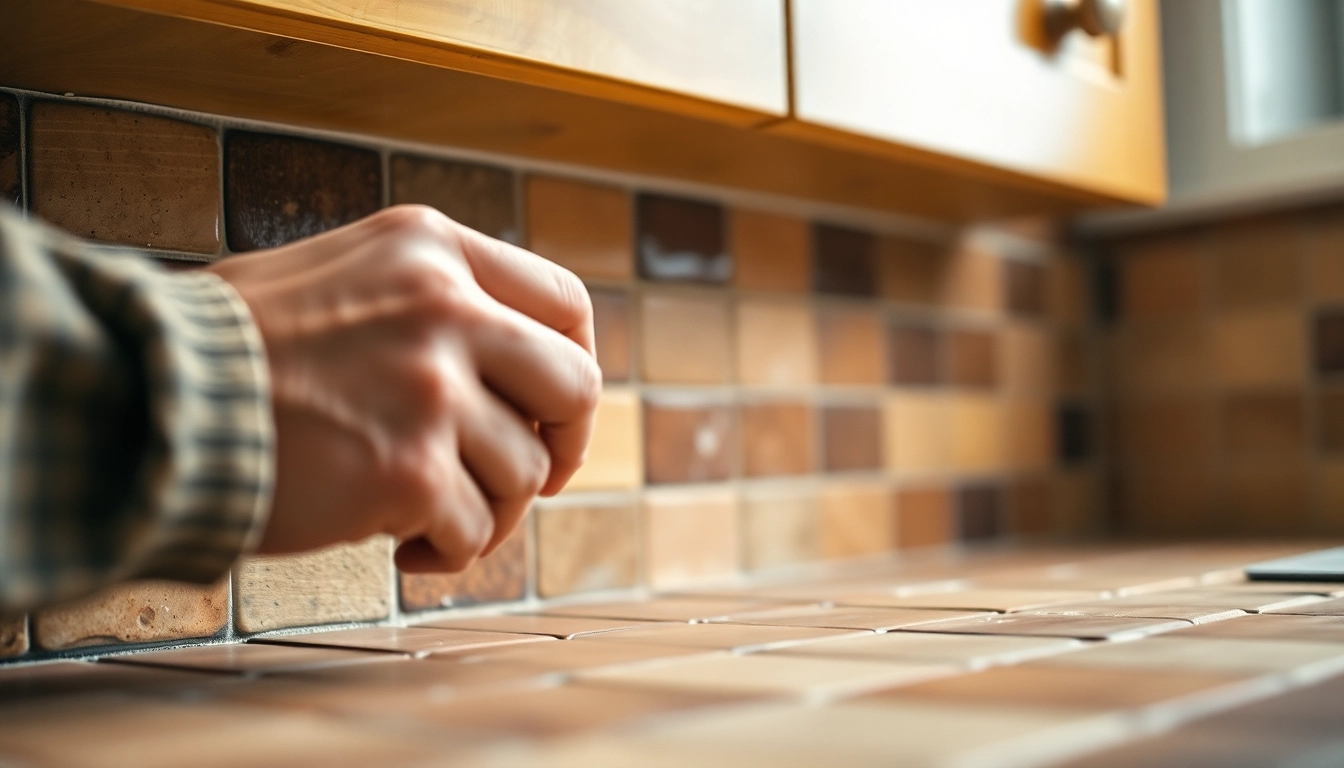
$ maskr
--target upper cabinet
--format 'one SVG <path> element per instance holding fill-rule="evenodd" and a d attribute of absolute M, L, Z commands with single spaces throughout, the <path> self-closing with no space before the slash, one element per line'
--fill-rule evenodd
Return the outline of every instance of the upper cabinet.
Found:
<path fill-rule="evenodd" d="M 1118 200 L 1152 204 L 1164 199 L 1165 180 L 1156 0 L 843 0 L 792 0 L 793 119 L 775 129 L 789 134 L 841 142 L 858 142 L 869 151 L 889 152 L 955 166 L 961 160 L 988 171 L 1014 174 Z"/>

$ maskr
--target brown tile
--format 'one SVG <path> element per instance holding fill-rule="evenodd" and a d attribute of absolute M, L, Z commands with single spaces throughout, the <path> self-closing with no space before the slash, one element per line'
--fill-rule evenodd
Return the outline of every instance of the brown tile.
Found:
<path fill-rule="evenodd" d="M 1058 325 L 1073 329 L 1085 328 L 1094 316 L 1093 300 L 1094 294 L 1092 274 L 1086 260 L 1075 256 L 1051 258 L 1047 266 L 1049 315 Z"/>
<path fill-rule="evenodd" d="M 7 716 L 28 703 L 46 699 L 60 705 L 84 698 L 93 698 L 103 694 L 112 694 L 123 700 L 128 693 L 136 695 L 176 694 L 184 692 L 199 692 L 220 682 L 232 682 L 217 677 L 171 670 L 87 661 L 56 660 L 38 664 L 10 664 L 0 667 L 0 698 Z"/>
<path fill-rule="evenodd" d="M 859 296 L 876 296 L 878 292 L 877 239 L 869 232 L 824 224 L 815 224 L 812 233 L 812 287 L 817 293 Z"/>
<path fill-rule="evenodd" d="M 479 696 L 502 690 L 534 690 L 551 682 L 545 669 L 536 666 L 511 664 L 459 663 L 459 656 L 485 654 L 489 651 L 558 644 L 553 638 L 532 635 L 511 644 L 475 645 L 489 638 L 512 638 L 516 636 L 484 632 L 452 632 L 445 630 L 423 630 L 445 635 L 460 634 L 467 640 L 459 652 L 429 653 L 417 659 L 396 656 L 393 663 L 349 665 L 282 673 L 227 690 L 222 697 L 246 705 L 262 705 L 270 709 L 303 710 L 368 722 L 369 718 L 395 718 L 407 723 L 427 707 L 446 700 Z"/>
<path fill-rule="evenodd" d="M 896 516 L 892 507 L 892 492 L 885 484 L 879 483 L 830 485 L 822 489 L 821 497 L 821 547 L 823 558 L 841 558 L 875 554 L 892 550 L 897 544 Z"/>
<path fill-rule="evenodd" d="M 986 395 L 955 395 L 947 401 L 949 421 L 941 427 L 946 430 L 950 427 L 952 465 L 956 468 L 965 471 L 990 471 L 1004 467 L 1006 455 L 1005 414 L 1003 406 L 996 398 Z"/>
<path fill-rule="evenodd" d="M 741 406 L 743 472 L 748 477 L 759 477 L 808 474 L 815 470 L 814 447 L 813 408 L 805 402 L 780 401 L 748 403 Z"/>
<path fill-rule="evenodd" d="M 1184 631 L 1125 643 L 1101 643 L 1078 651 L 1041 660 L 1042 664 L 1126 670 L 1148 670 L 1186 673 L 1251 674 L 1307 672 L 1324 666 L 1338 670 L 1344 663 L 1344 644 L 1271 640 L 1253 640 L 1193 637 L 1184 637 Z"/>
<path fill-rule="evenodd" d="M 29 621 L 28 616 L 23 615 L 0 618 L 0 658 L 12 657 L 24 654 L 29 650 L 30 644 L 28 625 Z"/>
<path fill-rule="evenodd" d="M 1336 534 L 1344 529 L 1344 461 L 1339 456 L 1317 461 L 1316 491 L 1318 495 L 1318 507 L 1321 513 L 1319 519 L 1320 531 Z"/>
<path fill-rule="evenodd" d="M 1344 452 L 1344 387 L 1324 387 L 1318 391 L 1316 403 L 1316 412 L 1321 450 L 1330 453 Z"/>
<path fill-rule="evenodd" d="M 1311 532 L 1309 474 L 1305 460 L 1262 460 L 1226 470 L 1222 480 L 1222 499 L 1223 523 L 1229 531 L 1254 535 L 1303 535 Z"/>
<path fill-rule="evenodd" d="M 757 569 L 812 561 L 820 557 L 820 518 L 819 501 L 815 490 L 808 488 L 747 488 L 743 494 L 743 550 L 746 568 Z"/>
<path fill-rule="evenodd" d="M 879 238 L 877 247 L 879 276 L 882 298 L 919 305 L 934 305 L 940 300 L 948 266 L 947 245 L 943 244 L 889 235 Z"/>
<path fill-rule="evenodd" d="M 641 484 L 643 465 L 640 407 L 636 394 L 628 389 L 604 389 L 597 406 L 595 425 L 584 464 L 566 486 L 566 491 L 579 491 L 634 488 Z"/>
<path fill-rule="evenodd" d="M 1186 395 L 1128 401 L 1117 405 L 1120 418 L 1116 421 L 1119 454 L 1122 459 L 1133 461 L 1162 462 L 1177 459 L 1197 461 L 1211 454 L 1213 449 L 1214 409 L 1208 398 L 1195 395 Z"/>
<path fill-rule="evenodd" d="M 654 627 L 654 623 L 621 619 L 616 620 L 603 618 L 532 614 L 507 614 L 463 619 L 446 619 L 424 622 L 419 626 L 441 630 L 450 630 L 460 635 L 469 630 L 489 637 L 503 632 L 512 635 L 541 636 L 565 640 L 611 632 Z"/>
<path fill-rule="evenodd" d="M 274 247 L 347 224 L 370 214 L 381 206 L 382 180 L 380 157 L 375 151 L 316 140 L 232 130 L 225 137 L 225 206 L 229 247 L 235 252 Z"/>
<path fill-rule="evenodd" d="M 885 608 L 857 608 L 812 606 L 803 608 L 793 607 L 729 617 L 725 621 L 742 624 L 777 626 L 796 626 L 885 632 L 927 623 L 978 616 L 982 614 L 972 612 Z"/>
<path fill-rule="evenodd" d="M 659 490 L 648 493 L 644 500 L 643 548 L 646 582 L 655 589 L 664 589 L 729 577 L 738 573 L 740 547 L 738 501 L 734 489 L 715 488 L 708 490 Z"/>
<path fill-rule="evenodd" d="M 1214 329 L 1214 367 L 1221 383 L 1234 386 L 1262 386 L 1291 385 L 1302 381 L 1306 368 L 1306 326 L 1302 315 L 1297 309 L 1254 312 L 1221 317 Z"/>
<path fill-rule="evenodd" d="M 953 665 L 964 668 L 978 669 L 1001 664 L 1016 664 L 1077 649 L 1083 645 L 1079 640 L 1060 638 L 990 635 L 967 635 L 897 632 L 865 635 L 788 648 L 777 652 L 781 654 L 917 664 Z"/>
<path fill-rule="evenodd" d="M 938 632 L 954 634 L 981 634 L 1065 637 L 1089 640 L 1124 641 L 1184 628 L 1191 626 L 1188 622 L 1177 620 L 1129 617 L 1053 615 L 1016 613 L 1009 615 L 994 615 L 945 621 L 908 627 L 904 631 L 919 632 Z"/>
<path fill-rule="evenodd" d="M 595 603 L 546 608 L 545 612 L 549 615 L 596 617 L 600 618 L 666 622 L 699 622 L 728 620 L 732 617 L 753 615 L 763 612 L 776 610 L 782 605 L 797 605 L 742 597 L 725 597 L 659 596 L 650 599 L 608 603 Z"/>
<path fill-rule="evenodd" d="M 319 669 L 328 667 L 379 662 L 394 662 L 401 658 L 394 654 L 335 648 L 326 648 L 254 643 L 228 643 L 113 656 L 103 659 L 108 662 L 245 675 L 257 675 Z"/>
<path fill-rule="evenodd" d="M 1312 339 L 1315 367 L 1317 372 L 1323 374 L 1332 374 L 1344 372 L 1344 312 L 1337 310 L 1329 310 L 1317 313 L 1314 319 L 1313 340 Z"/>
<path fill-rule="evenodd" d="M 631 303 L 628 294 L 622 291 L 602 289 L 590 289 L 590 296 L 593 306 L 597 359 L 604 381 L 610 383 L 629 381 L 633 370 L 631 344 L 633 336 Z"/>
<path fill-rule="evenodd" d="M 354 545 L 341 545 L 305 555 L 274 557 L 254 557 L 245 559 L 236 571 L 234 597 L 237 628 L 243 632 L 257 632 L 279 628 L 340 622 L 380 620 L 389 614 L 393 592 L 391 573 L 392 542 L 389 537 L 376 536 Z"/>
<path fill-rule="evenodd" d="M 1294 215 L 1267 216 L 1219 226 L 1213 234 L 1215 294 L 1218 306 L 1223 309 L 1241 309 L 1290 305 L 1296 304 L 1301 300 L 1303 246 L 1299 221 Z"/>
<path fill-rule="evenodd" d="M 1015 480 L 1008 488 L 1008 529 L 1011 533 L 1019 535 L 1035 535 L 1056 532 L 1054 497 L 1049 479 L 1044 477 L 1028 477 Z"/>
<path fill-rule="evenodd" d="M 1259 459 L 1301 455 L 1306 447 L 1306 421 L 1302 394 L 1298 392 L 1256 392 L 1225 395 L 1220 405 L 1220 427 L 1225 453 L 1231 459 Z"/>
<path fill-rule="evenodd" d="M 820 379 L 823 384 L 855 385 L 881 385 L 887 382 L 886 361 L 882 318 L 877 310 L 822 307 L 817 310 L 817 339 Z"/>
<path fill-rule="evenodd" d="M 437 209 L 461 224 L 495 238 L 515 243 L 520 241 L 516 215 L 514 173 L 508 169 L 487 165 L 414 156 L 397 153 L 390 158 L 390 199 L 392 204 L 424 204 Z"/>
<path fill-rule="evenodd" d="M 729 240 L 735 263 L 733 283 L 736 288 L 745 290 L 796 293 L 804 293 L 810 288 L 810 252 L 809 227 L 806 221 L 792 217 L 756 211 L 737 209 L 731 211 Z"/>
<path fill-rule="evenodd" d="M 1010 324 L 1003 330 L 999 355 L 999 370 L 1001 387 L 1009 393 L 1042 396 L 1053 393 L 1059 380 L 1061 363 L 1056 335 L 1038 324 L 1017 322 Z"/>
<path fill-rule="evenodd" d="M 400 603 L 403 611 L 415 611 L 447 607 L 520 600 L 526 595 L 528 568 L 527 525 L 515 530 L 498 549 L 487 557 L 475 562 L 464 571 L 457 574 L 414 574 L 400 573 Z"/>
<path fill-rule="evenodd" d="M 1172 467 L 1169 462 L 1128 471 L 1120 477 L 1122 521 L 1130 532 L 1166 536 L 1205 533 L 1212 518 L 1216 489 L 1215 482 L 1208 468 L 1199 463 L 1185 463 Z"/>
<path fill-rule="evenodd" d="M 606 505 L 550 505 L 539 507 L 535 513 L 537 530 L 537 590 L 542 597 L 550 597 L 578 592 L 634 586 L 637 579 L 637 520 L 633 503 L 614 502 Z"/>
<path fill-rule="evenodd" d="M 998 382 L 998 338 L 993 332 L 980 330 L 956 330 L 950 334 L 948 352 L 948 376 L 950 383 L 961 386 L 974 387 L 995 387 Z"/>
<path fill-rule="evenodd" d="M 1321 596 L 1291 592 L 1286 585 L 1282 592 L 1268 592 L 1243 590 L 1191 589 L 1168 590 L 1152 593 L 1116 597 L 1108 602 L 1118 608 L 1146 608 L 1156 606 L 1193 606 L 1207 609 L 1220 608 L 1253 612 L 1287 608 L 1319 603 Z"/>
<path fill-rule="evenodd" d="M 527 243 L 529 248 L 540 255 L 571 270 L 581 277 L 617 280 L 629 279 L 633 273 L 631 206 L 629 195 L 623 190 L 571 180 L 532 175 L 527 180 Z"/>
<path fill-rule="evenodd" d="M 1220 621 L 1245 615 L 1244 611 L 1216 606 L 1204 607 L 1185 605 L 1163 605 L 1157 604 L 1128 606 L 1115 604 L 1113 600 L 1103 600 L 1091 603 L 1071 603 L 1052 608 L 1045 608 L 1024 613 L 1063 616 L 1085 617 L 1106 616 L 1179 620 L 1199 624 Z"/>
<path fill-rule="evenodd" d="M 486 666 L 531 667 L 542 673 L 571 672 L 584 669 L 617 666 L 654 660 L 713 652 L 677 646 L 619 644 L 614 643 L 565 642 L 558 643 L 524 644 L 484 648 L 479 651 L 430 657 L 433 662 Z"/>
<path fill-rule="evenodd" d="M 889 326 L 887 330 L 887 345 L 889 369 L 889 383 L 897 385 L 918 385 L 937 384 L 943 382 L 944 335 L 935 328 L 899 322 Z"/>
<path fill-rule="evenodd" d="M 642 298 L 642 367 L 645 380 L 652 383 L 681 384 L 721 384 L 730 382 L 732 337 L 728 306 L 721 297 L 650 294 Z"/>
<path fill-rule="evenodd" d="M 20 158 L 20 112 L 17 99 L 9 94 L 0 94 L 0 201 L 16 207 L 20 207 L 22 192 Z"/>
<path fill-rule="evenodd" d="M 1344 642 L 1344 614 L 1341 610 L 1341 600 L 1335 599 L 1288 608 L 1273 613 L 1258 615 L 1249 615 L 1224 621 L 1204 624 L 1181 631 L 1180 637 L 1199 637 L 1319 642 Z"/>
<path fill-rule="evenodd" d="M 30 205 L 35 214 L 51 223 L 81 237 L 112 243 L 209 254 L 219 251 L 220 207 L 219 180 L 219 152 L 216 132 L 212 128 L 149 115 L 71 104 L 37 101 L 30 106 Z"/>
<path fill-rule="evenodd" d="M 1307 218 L 1304 234 L 1309 273 L 1308 285 L 1311 299 L 1318 303 L 1332 303 L 1344 301 L 1344 218 L 1339 215 L 1338 207 L 1334 207 Z"/>
<path fill-rule="evenodd" d="M 433 653 L 443 653 L 473 650 L 503 645 L 532 642 L 548 639 L 534 634 L 480 631 L 417 626 L 413 627 L 370 627 L 270 637 L 253 642 L 268 644 L 344 648 L 424 656 Z"/>
<path fill-rule="evenodd" d="M 754 300 L 741 300 L 737 308 L 737 380 L 743 384 L 758 386 L 804 386 L 817 382 L 817 350 L 814 315 L 809 304 Z"/>
<path fill-rule="evenodd" d="M 636 243 L 640 276 L 646 279 L 662 281 L 686 281 L 708 283 L 727 283 L 733 273 L 733 260 L 726 247 L 724 211 L 717 203 L 645 193 L 637 196 L 637 230 Z"/>
<path fill-rule="evenodd" d="M 965 589 L 954 591 L 895 596 L 856 595 L 836 597 L 835 603 L 839 605 L 909 608 L 933 608 L 947 610 L 963 610 L 1009 612 L 1027 611 L 1079 602 L 1094 600 L 1101 595 L 1097 591 L 1064 590 Z"/>
<path fill-rule="evenodd" d="M 959 538 L 963 541 L 973 541 L 996 538 L 1005 531 L 1003 503 L 1003 489 L 993 484 L 978 484 L 961 487 L 957 492 L 957 511 Z"/>
<path fill-rule="evenodd" d="M 742 656 L 725 654 L 672 660 L 612 670 L 599 670 L 580 674 L 580 679 L 595 683 L 667 690 L 711 691 L 724 693 L 826 697 L 849 695 L 941 676 L 949 672 L 944 668 L 849 660 L 765 655 L 757 654 Z"/>
<path fill-rule="evenodd" d="M 644 398 L 645 478 L 650 484 L 714 481 L 728 479 L 733 473 L 736 438 L 735 419 L 732 406 L 724 402 L 693 396 L 656 395 Z"/>
<path fill-rule="evenodd" d="M 1054 384 L 1061 394 L 1082 395 L 1093 390 L 1091 354 L 1094 347 L 1086 333 L 1076 332 L 1063 332 L 1057 335 L 1054 344 L 1056 362 Z"/>
<path fill-rule="evenodd" d="M 1118 262 L 1121 312 L 1128 319 L 1151 319 L 1176 317 L 1197 314 L 1203 310 L 1208 289 L 1202 241 L 1199 233 L 1183 232 L 1177 235 L 1149 239 L 1128 247 Z"/>
<path fill-rule="evenodd" d="M 934 393 L 900 393 L 888 395 L 884 402 L 883 415 L 884 455 L 888 471 L 928 471 L 948 468 L 952 461 L 952 436 L 946 432 L 951 410 L 950 404 L 944 396 Z"/>
<path fill-rule="evenodd" d="M 952 307 L 995 312 L 1002 310 L 1005 291 L 1002 259 L 973 238 L 967 238 L 952 250 L 944 290 L 944 301 Z"/>
<path fill-rule="evenodd" d="M 830 405 L 821 407 L 821 417 L 823 452 L 823 469 L 828 472 L 840 472 L 880 470 L 884 466 L 883 447 L 883 415 L 881 409 L 874 405 Z"/>
<path fill-rule="evenodd" d="M 655 644 L 744 653 L 791 647 L 860 634 L 856 631 L 803 627 L 758 626 L 716 623 L 668 623 L 639 628 L 594 634 L 586 637 L 582 641 L 642 645 Z"/>
<path fill-rule="evenodd" d="M 1100 508 L 1101 500 L 1099 474 L 1097 470 L 1084 468 L 1058 471 L 1052 475 L 1052 496 L 1058 533 L 1080 536 L 1095 534 L 1104 525 Z"/>
<path fill-rule="evenodd" d="M 1008 467 L 1023 471 L 1043 471 L 1049 469 L 1057 460 L 1068 463 L 1086 460 L 1090 455 L 1091 437 L 1089 417 L 1090 413 L 1085 407 L 1067 403 L 1057 404 L 1045 398 L 1024 398 L 1009 399 L 1001 406 L 1004 434 L 1004 459 Z"/>
<path fill-rule="evenodd" d="M 897 542 L 902 549 L 946 545 L 954 539 L 955 532 L 950 495 L 945 488 L 937 486 L 903 487 L 897 492 Z"/>
<path fill-rule="evenodd" d="M 139 643 L 212 636 L 223 630 L 228 618 L 228 586 L 226 580 L 207 587 L 155 580 L 128 583 L 114 586 L 76 602 L 40 611 L 33 616 L 33 639 L 40 648 L 51 650 L 115 643 Z"/>
<path fill-rule="evenodd" d="M 1128 394 L 1148 394 L 1197 391 L 1207 387 L 1224 366 L 1232 373 L 1241 366 L 1238 361 L 1223 362 L 1216 345 L 1217 336 L 1200 320 L 1174 320 L 1123 327 L 1110 338 L 1107 353 L 1110 368 L 1107 372 L 1113 379 L 1119 391 Z M 1225 355 L 1230 358 L 1238 357 L 1234 351 Z M 1257 335 L 1254 329 L 1249 337 Z"/>
<path fill-rule="evenodd" d="M 1039 264 L 1016 260 L 1005 260 L 1003 265 L 1005 289 L 1004 305 L 1011 314 L 1035 318 L 1044 315 L 1046 307 L 1046 294 L 1047 282 L 1045 269 Z"/>

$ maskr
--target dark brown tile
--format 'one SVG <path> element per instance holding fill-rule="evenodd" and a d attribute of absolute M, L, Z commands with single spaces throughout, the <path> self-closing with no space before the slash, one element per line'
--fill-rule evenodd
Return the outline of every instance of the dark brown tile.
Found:
<path fill-rule="evenodd" d="M 813 446 L 814 442 L 813 410 L 808 404 L 800 402 L 768 402 L 743 405 L 741 409 L 743 466 L 744 475 L 755 477 L 806 474 L 814 471 Z"/>
<path fill-rule="evenodd" d="M 1058 458 L 1064 465 L 1085 461 L 1092 456 L 1092 424 L 1091 410 L 1086 406 L 1070 403 L 1063 403 L 1056 408 L 1056 445 Z"/>
<path fill-rule="evenodd" d="M 514 174 L 506 169 L 492 166 L 397 154 L 390 160 L 390 191 L 392 204 L 423 204 L 436 208 L 459 223 L 495 238 L 511 242 L 519 242 L 514 190 Z"/>
<path fill-rule="evenodd" d="M 733 285 L 740 289 L 777 292 L 803 293 L 809 290 L 810 244 L 808 223 L 802 219 L 755 211 L 739 209 L 731 211 L 730 242 L 735 263 Z"/>
<path fill-rule="evenodd" d="M 663 281 L 686 281 L 708 283 L 726 283 L 732 276 L 733 262 L 725 247 L 725 217 L 722 207 L 714 203 L 642 193 L 637 199 L 637 250 L 640 275 L 647 279 Z"/>
<path fill-rule="evenodd" d="M 960 539 L 964 541 L 973 541 L 993 538 L 999 536 L 1004 530 L 1002 489 L 996 485 L 986 484 L 977 484 L 960 488 L 957 495 L 958 518 Z"/>
<path fill-rule="evenodd" d="M 1045 270 L 1041 265 L 1015 260 L 1005 260 L 1005 305 L 1009 312 L 1016 315 L 1035 317 L 1043 316 L 1046 308 L 1046 277 Z"/>
<path fill-rule="evenodd" d="M 878 470 L 883 467 L 883 414 L 877 405 L 831 405 L 821 409 L 822 423 L 823 465 L 826 472 L 837 472 Z"/>
<path fill-rule="evenodd" d="M 1045 477 L 1031 477 L 1018 480 L 1010 487 L 1010 521 L 1009 530 L 1013 533 L 1021 535 L 1032 535 L 1052 532 L 1055 528 L 1054 519 L 1054 497 L 1051 484 Z"/>
<path fill-rule="evenodd" d="M 337 144 L 287 136 L 238 131 L 228 132 L 225 147 L 225 180 L 226 214 L 229 247 L 235 252 L 274 247 L 344 225 L 377 211 L 381 204 L 382 180 L 380 158 L 375 151 Z"/>
<path fill-rule="evenodd" d="M 1215 229 L 1213 236 L 1216 295 L 1219 308 L 1242 309 L 1296 304 L 1301 299 L 1304 247 L 1302 228 L 1297 217 L 1291 214 L 1256 217 L 1222 225 Z"/>
<path fill-rule="evenodd" d="M 1314 321 L 1314 356 L 1317 372 L 1324 374 L 1344 373 L 1344 310 L 1335 309 L 1319 312 Z"/>
<path fill-rule="evenodd" d="M 871 233 L 830 225 L 818 224 L 813 227 L 813 289 L 820 293 L 859 296 L 876 296 L 878 292 L 877 246 L 875 237 Z"/>
<path fill-rule="evenodd" d="M 887 336 L 890 383 L 900 385 L 938 384 L 943 381 L 942 372 L 944 337 L 941 332 L 931 327 L 902 324 L 889 325 Z"/>
<path fill-rule="evenodd" d="M 949 379 L 952 384 L 970 387 L 995 387 L 998 382 L 998 338 L 993 332 L 980 330 L 956 330 L 951 333 L 949 347 Z"/>
<path fill-rule="evenodd" d="M 1324 389 L 1318 394 L 1317 415 L 1319 423 L 1321 447 L 1325 452 L 1336 453 L 1344 452 L 1344 388 L 1337 387 Z"/>
<path fill-rule="evenodd" d="M 1302 454 L 1306 446 L 1306 420 L 1302 395 L 1297 392 L 1262 392 L 1227 394 L 1220 403 L 1221 431 L 1226 456 L 1235 459 L 1254 459 L 1279 457 Z"/>
<path fill-rule="evenodd" d="M 155 116 L 63 103 L 37 101 L 31 106 L 30 207 L 39 217 L 78 236 L 110 243 L 210 254 L 218 252 L 220 211 L 218 142 L 213 128 Z"/>
<path fill-rule="evenodd" d="M 593 307 L 598 362 L 605 382 L 622 382 L 630 379 L 632 358 L 631 347 L 631 303 L 628 295 L 623 291 L 591 289 L 590 296 Z"/>
<path fill-rule="evenodd" d="M 20 128 L 20 117 L 18 101 L 12 95 L 0 93 L 0 201 L 17 207 L 21 204 Z"/>
<path fill-rule="evenodd" d="M 951 496 L 945 488 L 934 486 L 902 488 L 898 491 L 896 505 L 897 527 L 897 542 L 901 549 L 944 545 L 953 541 L 955 530 Z"/>
<path fill-rule="evenodd" d="M 889 235 L 879 238 L 877 247 L 881 296 L 887 299 L 919 305 L 932 305 L 938 303 L 942 294 L 949 261 L 947 244 L 930 242 Z"/>
<path fill-rule="evenodd" d="M 633 501 L 614 501 L 606 504 L 563 504 L 547 505 L 536 510 L 537 544 L 537 591 L 544 598 L 586 591 L 633 587 L 638 577 L 638 516 Z"/>
<path fill-rule="evenodd" d="M 719 401 L 688 398 L 647 397 L 644 404 L 645 476 L 648 483 L 679 483 L 723 480 L 732 476 L 736 446 L 736 431 L 732 405 Z"/>
<path fill-rule="evenodd" d="M 455 574 L 400 574 L 400 602 L 403 610 L 412 611 L 495 602 L 521 600 L 526 594 L 528 564 L 526 526 L 520 526 L 498 549 L 486 558 L 476 561 L 465 571 Z"/>

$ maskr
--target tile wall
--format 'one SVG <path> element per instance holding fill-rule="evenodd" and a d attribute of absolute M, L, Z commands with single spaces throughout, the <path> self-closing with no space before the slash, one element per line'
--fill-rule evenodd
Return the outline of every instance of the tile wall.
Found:
<path fill-rule="evenodd" d="M 378 538 L 301 557 L 246 559 L 225 582 L 207 589 L 155 582 L 128 585 L 0 627 L 0 654 L 96 653 L 112 645 L 175 642 L 352 622 L 399 622 L 405 614 L 639 588 L 676 590 L 749 572 L 958 542 L 1088 532 L 1097 526 L 1102 485 L 1093 433 L 1098 425 L 1087 271 L 1046 225 L 1031 222 L 967 228 L 932 238 L 897 219 L 658 181 L 352 137 L 318 136 L 287 128 L 117 103 L 0 91 L 0 196 L 77 235 L 150 250 L 168 265 L 185 266 L 277 245 L 352 221 L 390 203 L 426 203 L 485 233 L 524 245 L 581 275 L 592 289 L 600 362 L 606 381 L 589 462 L 561 496 L 538 504 L 526 525 L 498 552 L 458 576 L 404 576 L 394 572 L 389 541 Z M 1247 400 L 1247 443 L 1254 443 L 1285 405 L 1277 400 Z M 1277 314 L 1246 330 L 1279 354 Z"/>

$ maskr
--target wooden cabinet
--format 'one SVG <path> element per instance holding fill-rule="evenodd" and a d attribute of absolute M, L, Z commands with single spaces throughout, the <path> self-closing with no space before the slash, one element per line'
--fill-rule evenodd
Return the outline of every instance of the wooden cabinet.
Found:
<path fill-rule="evenodd" d="M 1114 37 L 1091 38 L 1078 29 L 1053 42 L 1046 34 L 1044 0 L 792 0 L 793 119 L 775 129 L 793 135 L 853 144 L 867 151 L 893 153 L 951 167 L 963 165 L 1016 175 L 1124 201 L 1155 204 L 1164 198 L 1165 180 L 1156 0 L 1129 0 L 1121 31 Z"/>

